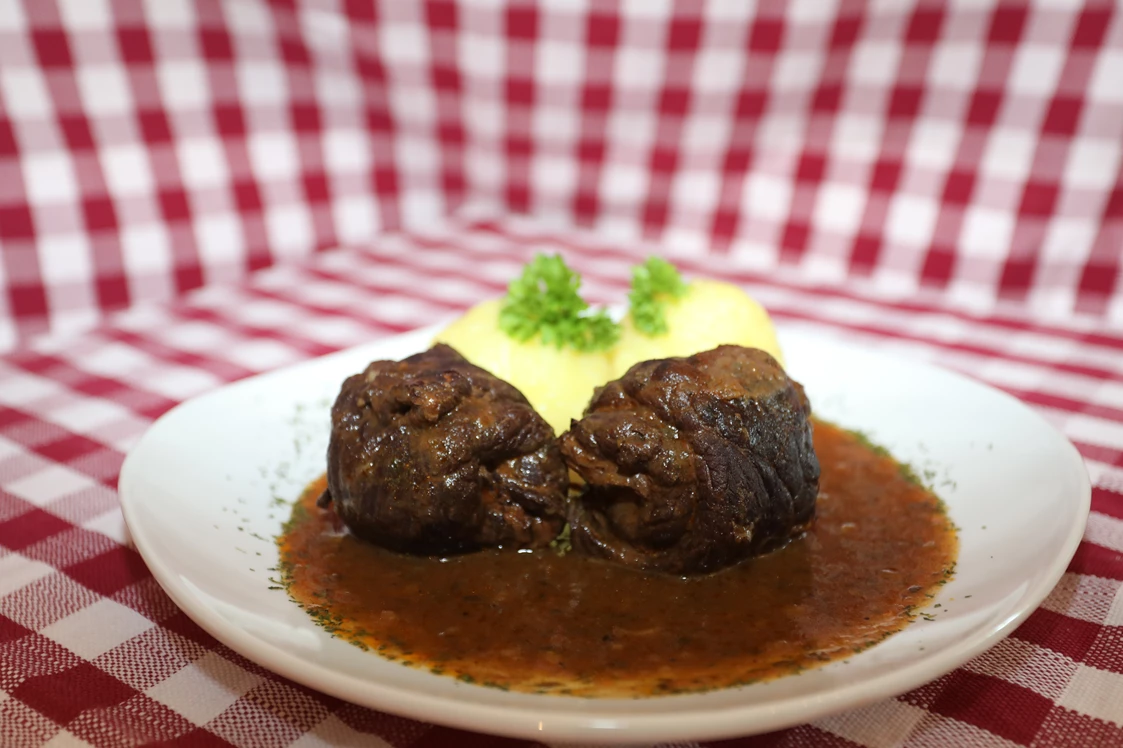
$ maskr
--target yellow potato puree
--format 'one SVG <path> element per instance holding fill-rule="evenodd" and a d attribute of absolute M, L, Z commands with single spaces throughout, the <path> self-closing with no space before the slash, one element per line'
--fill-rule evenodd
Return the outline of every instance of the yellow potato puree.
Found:
<path fill-rule="evenodd" d="M 498 316 L 502 301 L 495 299 L 478 304 L 438 334 L 435 341 L 449 344 L 471 362 L 508 382 L 521 391 L 559 435 L 570 428 L 570 418 L 580 418 L 596 387 L 612 380 L 609 352 L 584 352 L 542 344 L 536 340 L 521 342 L 514 340 L 498 327 Z"/>
<path fill-rule="evenodd" d="M 631 365 L 644 360 L 690 355 L 728 343 L 763 349 L 784 363 L 771 319 L 765 309 L 736 285 L 712 280 L 693 280 L 682 298 L 667 300 L 666 318 L 669 332 L 653 337 L 637 331 L 629 314 L 623 319 L 621 339 L 608 351 L 584 352 L 542 344 L 536 340 L 522 342 L 514 340 L 500 329 L 498 322 L 502 299 L 489 300 L 476 305 L 438 334 L 434 342 L 448 343 L 470 361 L 518 388 L 559 435 L 569 428 L 571 419 L 579 419 L 597 387 L 623 375 Z"/>
<path fill-rule="evenodd" d="M 659 358 L 689 356 L 727 343 L 762 349 L 771 354 L 783 365 L 783 358 L 772 322 L 766 310 L 756 301 L 734 284 L 705 279 L 690 281 L 685 295 L 680 298 L 667 300 L 666 318 L 669 328 L 667 334 L 651 337 L 637 330 L 629 314 L 624 320 L 621 339 L 609 352 L 612 363 L 611 379 L 618 378 L 637 362 Z"/>

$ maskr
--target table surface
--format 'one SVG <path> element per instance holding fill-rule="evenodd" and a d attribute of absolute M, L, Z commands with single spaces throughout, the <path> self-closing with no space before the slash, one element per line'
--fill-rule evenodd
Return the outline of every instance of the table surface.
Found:
<path fill-rule="evenodd" d="M 300 687 L 246 660 L 204 633 L 165 596 L 130 543 L 114 490 L 125 453 L 155 419 L 178 403 L 230 381 L 445 319 L 483 298 L 498 295 L 534 250 L 556 249 L 585 274 L 587 296 L 601 302 L 622 299 L 631 265 L 651 248 L 615 245 L 591 235 L 547 230 L 525 222 L 501 220 L 443 226 L 420 233 L 388 235 L 368 250 L 338 250 L 257 274 L 248 284 L 211 287 L 176 304 L 136 308 L 81 337 L 47 339 L 0 358 L 0 745 L 121 745 L 173 741 L 194 745 L 370 745 L 419 746 L 498 744 L 491 738 L 374 712 Z M 768 735 L 733 739 L 720 745 L 1123 745 L 1123 350 L 1123 333 L 1092 321 L 1044 322 L 1002 312 L 980 317 L 933 302 L 890 297 L 860 285 L 817 286 L 781 272 L 764 277 L 713 257 L 679 260 L 689 274 L 720 276 L 746 286 L 782 322 L 799 322 L 847 341 L 955 369 L 1017 396 L 1061 430 L 1084 455 L 1094 488 L 1087 532 L 1063 579 L 1037 612 L 1008 638 L 969 664 L 912 692 L 867 707 Z"/>

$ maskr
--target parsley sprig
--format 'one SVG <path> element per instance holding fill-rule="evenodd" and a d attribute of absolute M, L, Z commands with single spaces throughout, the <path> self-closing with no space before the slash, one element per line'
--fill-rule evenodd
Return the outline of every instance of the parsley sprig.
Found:
<path fill-rule="evenodd" d="M 572 550 L 571 531 L 571 526 L 567 521 L 564 525 L 558 536 L 549 542 L 549 546 L 559 557 L 565 555 Z"/>
<path fill-rule="evenodd" d="M 560 348 L 570 347 L 583 352 L 607 350 L 616 342 L 620 333 L 619 325 L 609 317 L 604 310 L 590 311 L 588 303 L 582 299 L 578 291 L 581 281 L 580 275 L 568 267 L 560 255 L 537 254 L 525 267 L 521 275 L 510 284 L 499 313 L 499 328 L 515 340 L 526 341 L 539 337 L 542 343 Z"/>
<path fill-rule="evenodd" d="M 631 291 L 628 295 L 631 315 L 635 326 L 639 331 L 650 336 L 665 334 L 668 330 L 666 315 L 667 300 L 683 297 L 687 290 L 687 286 L 674 266 L 662 258 L 652 256 L 644 263 L 633 268 Z"/>

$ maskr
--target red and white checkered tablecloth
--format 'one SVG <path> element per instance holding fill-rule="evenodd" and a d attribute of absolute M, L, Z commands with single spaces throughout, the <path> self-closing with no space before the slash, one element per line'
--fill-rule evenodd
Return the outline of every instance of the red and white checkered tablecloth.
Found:
<path fill-rule="evenodd" d="M 1089 530 L 1067 574 L 1042 608 L 1004 642 L 966 666 L 914 692 L 856 712 L 732 745 L 1123 745 L 1123 13 L 1110 1 L 1040 3 L 674 0 L 0 0 L 0 748 L 49 743 L 243 745 L 385 743 L 395 746 L 492 745 L 498 741 L 377 714 L 289 684 L 215 643 L 169 603 L 127 541 L 114 490 L 123 455 L 149 423 L 178 402 L 231 380 L 445 318 L 502 289 L 534 248 L 560 249 L 583 272 L 593 300 L 619 300 L 631 262 L 651 251 L 668 255 L 689 271 L 743 282 L 780 320 L 955 368 L 1010 392 L 1050 418 L 1084 454 L 1095 486 Z"/>
<path fill-rule="evenodd" d="M 201 291 L 182 303 L 136 309 L 79 338 L 48 340 L 0 359 L 0 746 L 141 744 L 224 745 L 529 745 L 413 722 L 350 705 L 286 681 L 216 643 L 164 596 L 128 540 L 113 488 L 124 454 L 153 420 L 180 401 L 234 379 L 440 320 L 500 291 L 534 250 L 557 250 L 582 272 L 594 301 L 620 300 L 627 287 L 629 266 L 653 247 L 619 244 L 588 234 L 547 230 L 525 221 L 503 219 L 386 236 L 366 251 L 324 252 L 302 263 L 263 271 L 248 284 Z M 1088 531 L 1064 578 L 1042 607 L 1006 640 L 960 669 L 898 698 L 773 734 L 706 745 L 753 746 L 1076 746 L 1123 745 L 1123 334 L 1100 323 L 1044 324 L 1005 314 L 974 316 L 955 309 L 807 282 L 797 272 L 763 274 L 714 258 L 676 258 L 691 274 L 720 276 L 744 285 L 768 306 L 780 323 L 809 326 L 861 345 L 924 359 L 961 371 L 1012 393 L 1042 413 L 1080 448 L 1095 486 Z"/>
<path fill-rule="evenodd" d="M 740 0 L 571 0 L 543 3 L 453 0 L 0 0 L 0 351 L 46 331 L 80 331 L 112 309 L 173 299 L 190 288 L 241 279 L 254 270 L 339 245 L 366 246 L 386 230 L 422 226 L 470 206 L 596 229 L 619 240 L 651 239 L 696 255 L 719 254 L 764 269 L 792 266 L 825 283 L 860 277 L 905 295 L 923 291 L 974 311 L 988 311 L 999 298 L 1048 316 L 1089 315 L 1123 325 L 1123 15 L 1110 0 L 1052 3 L 814 0 L 751 3 Z"/>

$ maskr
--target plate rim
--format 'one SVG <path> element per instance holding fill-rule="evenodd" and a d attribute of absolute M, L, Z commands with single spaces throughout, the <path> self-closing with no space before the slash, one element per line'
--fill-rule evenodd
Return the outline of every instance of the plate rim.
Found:
<path fill-rule="evenodd" d="M 849 687 L 832 689 L 814 696 L 787 695 L 764 704 L 707 706 L 692 710 L 686 717 L 679 711 L 625 715 L 556 713 L 549 702 L 560 699 L 571 704 L 584 700 L 580 697 L 528 695 L 543 700 L 541 705 L 499 705 L 460 700 L 451 696 L 405 690 L 310 663 L 229 623 L 193 593 L 180 575 L 162 560 L 143 522 L 137 519 L 141 500 L 132 489 L 141 449 L 158 423 L 213 393 L 336 357 L 355 355 L 361 350 L 433 335 L 434 327 L 428 327 L 390 336 L 228 383 L 178 404 L 155 420 L 129 451 L 119 472 L 118 497 L 132 543 L 157 581 L 179 609 L 216 640 L 265 669 L 303 685 L 351 703 L 429 723 L 483 733 L 523 739 L 628 743 L 645 740 L 708 740 L 750 735 L 790 727 L 907 692 L 954 670 L 1007 637 L 1037 609 L 1062 578 L 1083 537 L 1091 507 L 1091 481 L 1082 455 L 1059 429 L 1019 399 L 984 382 L 924 360 L 894 355 L 853 342 L 829 339 L 829 343 L 859 349 L 865 355 L 887 358 L 933 369 L 983 389 L 1029 414 L 1059 442 L 1064 460 L 1077 467 L 1080 495 L 1064 544 L 1036 585 L 1025 590 L 1016 612 L 997 625 L 970 633 L 959 648 L 945 649 Z M 822 332 L 778 326 L 781 333 L 827 338 Z M 592 699 L 598 702 L 634 703 L 634 699 Z M 457 688 L 483 688 L 457 682 Z M 657 699 L 692 698 L 668 696 Z"/>

